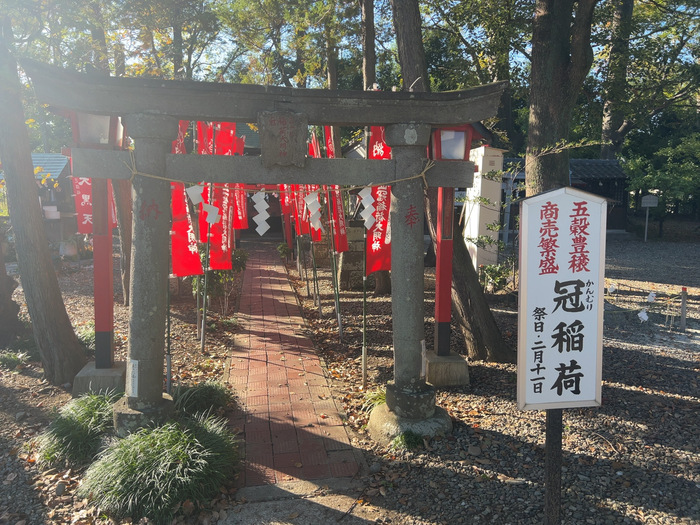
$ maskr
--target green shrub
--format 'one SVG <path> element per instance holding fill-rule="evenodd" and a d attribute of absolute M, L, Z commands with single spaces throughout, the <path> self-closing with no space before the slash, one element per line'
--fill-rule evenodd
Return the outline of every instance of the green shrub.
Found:
<path fill-rule="evenodd" d="M 39 436 L 36 441 L 37 451 L 37 463 L 43 468 L 62 465 L 66 463 L 71 466 L 78 466 L 86 464 L 96 456 L 107 433 L 111 431 L 113 426 L 113 414 L 112 405 L 118 400 L 121 395 L 113 392 L 97 394 L 86 394 L 71 401 L 61 409 L 46 431 Z"/>
<path fill-rule="evenodd" d="M 227 407 L 232 398 L 232 394 L 223 383 L 216 381 L 208 381 L 191 386 L 187 385 L 180 386 L 174 390 L 173 397 L 176 409 L 183 414 L 192 415 L 199 413 L 209 413 L 218 409 Z"/>
<path fill-rule="evenodd" d="M 288 245 L 286 242 L 282 243 L 277 246 L 277 250 L 280 255 L 281 259 L 285 261 L 289 259 L 292 254 L 292 250 Z"/>
<path fill-rule="evenodd" d="M 115 518 L 131 517 L 135 521 L 147 516 L 152 522 L 164 524 L 170 522 L 180 503 L 188 500 L 196 504 L 208 501 L 217 493 L 221 485 L 230 475 L 236 465 L 237 453 L 235 438 L 225 428 L 225 422 L 211 417 L 202 417 L 181 423 L 173 422 L 151 429 L 143 429 L 117 442 L 103 453 L 99 459 L 89 467 L 77 492 L 79 497 L 88 497 L 104 512 Z"/>
<path fill-rule="evenodd" d="M 15 370 L 18 366 L 26 364 L 29 358 L 28 354 L 24 352 L 6 351 L 0 351 L 0 366 L 9 370 Z"/>

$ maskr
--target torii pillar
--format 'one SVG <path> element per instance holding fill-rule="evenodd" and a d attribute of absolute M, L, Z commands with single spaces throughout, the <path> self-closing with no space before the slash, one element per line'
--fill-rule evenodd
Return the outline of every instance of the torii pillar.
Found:
<path fill-rule="evenodd" d="M 372 438 L 379 443 L 387 444 L 403 432 L 412 431 L 419 435 L 430 436 L 445 434 L 452 430 L 452 423 L 447 411 L 435 405 L 435 389 L 424 382 L 423 365 L 425 349 L 424 318 L 424 277 L 423 249 L 424 199 L 423 179 L 414 177 L 422 172 L 431 129 L 429 125 L 398 124 L 385 127 L 385 141 L 392 149 L 392 158 L 396 163 L 396 181 L 392 186 L 390 219 L 391 223 L 392 247 L 391 277 L 392 283 L 392 311 L 394 358 L 394 381 L 387 384 L 386 403 L 375 407 L 370 415 L 368 429 Z"/>
<path fill-rule="evenodd" d="M 135 141 L 135 166 L 139 173 L 133 179 L 133 230 L 130 291 L 131 305 L 129 312 L 130 335 L 128 345 L 126 393 L 114 406 L 114 423 L 117 434 L 123 436 L 150 423 L 166 421 L 173 411 L 172 397 L 163 393 L 163 382 L 156 379 L 163 376 L 165 339 L 164 330 L 167 313 L 165 307 L 169 273 L 170 183 L 166 178 L 166 154 L 170 152 L 172 141 L 177 137 L 178 119 L 172 117 L 143 114 L 135 114 L 126 116 L 126 125 L 130 135 Z"/>

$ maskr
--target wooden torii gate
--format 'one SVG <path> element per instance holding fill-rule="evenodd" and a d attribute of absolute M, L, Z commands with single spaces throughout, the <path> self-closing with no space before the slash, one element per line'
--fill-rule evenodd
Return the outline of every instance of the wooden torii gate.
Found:
<path fill-rule="evenodd" d="M 391 267 L 394 364 L 394 381 L 387 384 L 387 403 L 384 409 L 373 414 L 372 437 L 384 442 L 415 424 L 422 435 L 446 432 L 452 427 L 449 416 L 435 404 L 435 390 L 421 378 L 424 337 L 423 288 L 423 252 L 424 182 L 433 187 L 470 187 L 474 169 L 472 162 L 438 162 L 426 171 L 426 155 L 431 128 L 480 121 L 495 115 L 505 83 L 490 84 L 463 91 L 440 93 L 384 92 L 349 92 L 216 83 L 94 76 L 75 73 L 33 62 L 22 63 L 31 78 L 39 101 L 55 108 L 97 115 L 121 116 L 135 147 L 134 152 L 73 149 L 74 176 L 131 180 L 133 189 L 133 232 L 126 395 L 115 405 L 115 426 L 121 435 L 150 422 L 167 418 L 171 402 L 163 392 L 164 341 L 168 276 L 170 181 L 266 184 L 332 184 L 366 186 L 381 183 L 391 184 L 392 263 Z M 261 156 L 203 156 L 170 154 L 172 141 L 176 138 L 179 120 L 258 122 L 261 135 Z M 306 157 L 307 125 L 362 126 L 386 126 L 385 141 L 392 149 L 392 160 L 315 159 Z"/>

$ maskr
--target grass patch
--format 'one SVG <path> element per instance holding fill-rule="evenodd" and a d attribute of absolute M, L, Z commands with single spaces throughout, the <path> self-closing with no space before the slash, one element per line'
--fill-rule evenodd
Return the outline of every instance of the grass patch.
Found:
<path fill-rule="evenodd" d="M 362 412 L 368 413 L 377 406 L 381 405 L 386 403 L 386 392 L 385 388 L 381 387 L 377 387 L 375 390 L 369 391 L 364 394 L 364 402 L 362 408 Z"/>
<path fill-rule="evenodd" d="M 95 339 L 95 326 L 93 321 L 83 324 L 75 330 L 77 336 L 80 342 L 86 350 L 94 352 L 96 344 Z"/>
<path fill-rule="evenodd" d="M 176 410 L 183 414 L 192 415 L 199 413 L 210 413 L 226 407 L 232 399 L 232 394 L 223 383 L 216 381 L 208 381 L 191 386 L 180 386 L 174 390 L 173 395 Z"/>
<path fill-rule="evenodd" d="M 414 450 L 424 447 L 423 437 L 412 431 L 409 430 L 402 433 L 392 440 L 390 445 L 390 449 L 395 450 Z"/>
<path fill-rule="evenodd" d="M 57 416 L 45 432 L 40 435 L 36 441 L 37 452 L 36 457 L 37 463 L 43 468 L 52 467 L 67 464 L 71 466 L 79 466 L 84 465 L 91 461 L 98 453 L 104 437 L 113 429 L 113 412 L 112 405 L 122 395 L 111 392 L 100 394 L 86 394 L 71 401 L 60 410 Z"/>
<path fill-rule="evenodd" d="M 25 352 L 20 352 L 7 350 L 5 351 L 0 351 L 0 366 L 9 370 L 14 370 L 23 365 L 27 363 L 29 359 L 29 354 Z"/>
<path fill-rule="evenodd" d="M 169 523 L 181 503 L 189 500 L 196 504 L 206 502 L 212 498 L 237 464 L 237 448 L 235 438 L 226 428 L 225 421 L 208 415 L 179 422 L 172 422 L 156 428 L 143 429 L 117 442 L 103 453 L 99 459 L 89 467 L 77 492 L 80 497 L 88 497 L 103 511 L 115 518 L 131 517 L 135 521 L 145 517 L 159 524 Z"/>

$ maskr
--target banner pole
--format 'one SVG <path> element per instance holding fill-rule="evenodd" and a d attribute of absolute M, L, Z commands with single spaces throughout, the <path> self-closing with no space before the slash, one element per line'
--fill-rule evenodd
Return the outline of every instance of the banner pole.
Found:
<path fill-rule="evenodd" d="M 315 259 L 314 242 L 312 237 L 310 246 L 311 246 L 312 272 L 314 288 L 315 300 L 317 303 L 319 314 L 319 318 L 323 317 L 321 302 L 320 293 L 320 289 L 318 281 L 317 268 Z"/>
<path fill-rule="evenodd" d="M 339 286 L 337 278 L 336 251 L 335 239 L 336 223 L 332 210 L 330 195 L 328 190 L 328 186 L 326 186 L 326 196 L 330 227 L 330 234 L 329 234 L 331 241 L 329 245 L 330 250 L 332 279 L 334 294 L 335 308 L 339 333 L 339 340 L 342 344 L 343 337 L 342 318 L 341 319 L 339 292 Z"/>
<path fill-rule="evenodd" d="M 363 304 L 362 345 L 361 369 L 362 377 L 362 388 L 363 392 L 366 392 L 367 386 L 367 346 L 366 342 L 367 316 L 367 277 L 366 273 L 367 269 L 366 253 L 367 235 L 367 229 L 364 227 L 363 239 L 364 237 L 363 258 Z"/>

